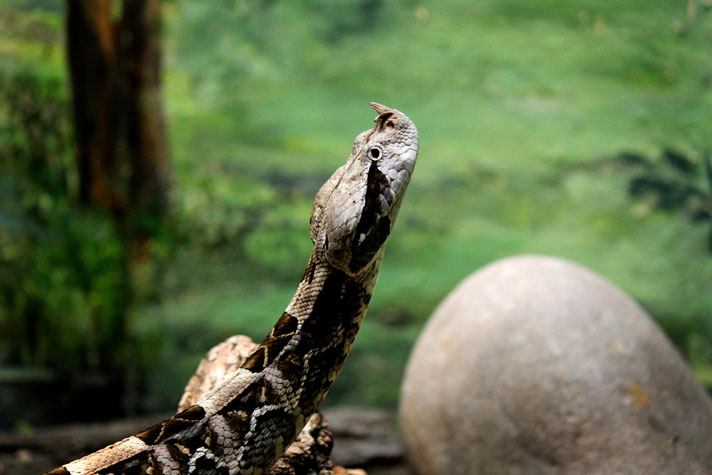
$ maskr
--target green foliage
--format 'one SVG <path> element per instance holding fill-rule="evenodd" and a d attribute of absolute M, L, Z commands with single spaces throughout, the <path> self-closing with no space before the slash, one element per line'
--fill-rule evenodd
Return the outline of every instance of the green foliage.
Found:
<path fill-rule="evenodd" d="M 67 102 L 62 80 L 57 76 L 27 69 L 4 77 L 0 83 L 0 238 L 0 338 L 3 342 L 0 359 L 3 363 L 41 365 L 74 375 L 88 368 L 114 367 L 119 363 L 113 350 L 113 338 L 116 333 L 117 312 L 122 308 L 123 284 L 121 269 L 122 249 L 110 219 L 99 212 L 79 209 L 73 203 L 71 191 L 76 180 L 71 157 Z"/>
<path fill-rule="evenodd" d="M 299 274 L 304 263 L 304 257 L 309 255 L 311 247 L 308 228 L 308 217 L 311 211 L 311 188 L 308 193 L 290 188 L 289 184 L 271 183 L 250 177 L 244 169 L 226 164 L 209 163 L 195 168 L 190 172 L 192 179 L 183 189 L 177 199 L 179 205 L 178 232 L 192 248 L 210 252 L 236 251 L 245 259 L 276 276 L 291 277 Z M 283 182 L 282 178 L 275 178 L 277 182 Z"/>
<path fill-rule="evenodd" d="M 285 279 L 290 265 L 300 272 L 308 256 L 306 250 L 281 253 L 281 247 L 298 239 L 306 247 L 307 204 L 322 181 L 347 158 L 354 134 L 366 128 L 371 115 L 365 105 L 371 100 L 397 106 L 415 120 L 421 134 L 421 157 L 388 249 L 372 308 L 353 352 L 328 401 L 393 405 L 397 397 L 400 371 L 419 329 L 437 303 L 467 274 L 498 257 L 524 252 L 554 254 L 580 262 L 603 274 L 647 306 L 699 370 L 709 363 L 700 356 L 711 340 L 707 323 L 712 307 L 707 283 L 712 277 L 712 265 L 700 258 L 707 230 L 659 211 L 648 202 L 631 200 L 625 191 L 629 176 L 606 158 L 627 147 L 650 152 L 664 143 L 710 148 L 712 93 L 710 79 L 712 18 L 702 2 L 694 2 L 695 14 L 685 4 L 666 2 L 651 10 L 646 2 L 524 2 L 520 0 L 465 1 L 451 0 L 439 2 L 383 2 L 368 20 L 357 14 L 361 4 L 269 2 L 267 9 L 250 2 L 176 2 L 167 19 L 169 65 L 167 83 L 173 146 L 183 193 L 212 193 L 196 185 L 196 169 L 219 169 L 230 193 L 269 193 L 264 210 L 241 241 L 230 240 L 191 270 L 204 269 L 194 278 L 172 265 L 179 282 L 165 307 L 151 309 L 151 319 L 204 323 L 217 342 L 234 329 L 258 338 L 287 303 L 297 281 Z M 271 178 L 280 172 L 303 184 L 296 200 Z M 284 272 L 265 271 L 282 261 Z M 244 250 L 238 255 L 225 252 L 233 246 Z M 167 353 L 186 357 L 175 347 Z"/>
<path fill-rule="evenodd" d="M 694 160 L 683 153 L 666 147 L 662 152 L 659 160 L 653 160 L 641 154 L 635 153 L 622 153 L 619 158 L 622 162 L 637 169 L 634 175 L 629 182 L 629 193 L 635 197 L 652 197 L 654 206 L 664 211 L 680 211 L 694 223 L 711 226 L 708 241 L 708 250 L 712 253 L 712 163 L 708 154 L 700 161 Z"/>
<path fill-rule="evenodd" d="M 245 247 L 249 257 L 259 266 L 276 272 L 280 275 L 292 276 L 297 275 L 305 265 L 305 256 L 310 256 L 312 243 L 309 237 L 308 221 L 303 218 L 311 214 L 311 204 L 303 200 L 299 203 L 282 202 L 271 206 L 265 210 L 258 223 L 255 230 L 246 238 Z"/>
<path fill-rule="evenodd" d="M 354 33 L 361 34 L 371 31 L 380 21 L 384 4 L 384 0 L 340 0 L 336 1 L 320 0 L 309 0 L 304 3 L 303 13 L 311 30 L 316 32 L 318 36 L 330 43 L 335 43 L 344 37 Z"/>
<path fill-rule="evenodd" d="M 648 159 L 661 144 L 704 150 L 712 148 L 711 16 L 706 1 L 656 3 L 577 0 L 573 2 L 502 0 L 284 2 L 233 0 L 172 0 L 165 9 L 165 93 L 177 185 L 175 223 L 159 241 L 164 258 L 148 262 L 156 271 L 139 275 L 135 325 L 137 363 L 150 372 L 142 405 L 158 411 L 173 408 L 186 381 L 209 346 L 237 332 L 262 339 L 289 301 L 309 255 L 308 223 L 311 201 L 320 184 L 347 158 L 354 135 L 367 127 L 374 114 L 366 106 L 371 99 L 400 108 L 416 122 L 421 134 L 420 160 L 386 254 L 382 275 L 361 335 L 327 402 L 394 406 L 408 351 L 435 305 L 466 275 L 494 259 L 517 253 L 547 253 L 573 259 L 603 274 L 647 306 L 702 376 L 710 381 L 711 264 L 703 255 L 709 230 L 702 205 L 709 194 L 701 161 L 685 156 L 697 169 L 688 173 L 679 158 Z M 25 126 L 10 126 L 6 100 L 0 103 L 2 166 L 0 172 L 1 338 L 4 361 L 54 361 L 77 371 L 103 358 L 97 350 L 111 332 L 112 316 L 120 306 L 119 242 L 104 215 L 75 209 L 70 196 L 75 180 L 67 146 L 66 101 L 61 83 L 58 1 L 41 2 L 42 8 L 28 8 L 28 1 L 0 4 L 0 71 L 21 56 L 36 61 L 31 74 L 45 78 L 34 94 L 56 121 L 57 130 L 28 113 Z M 622 149 L 638 150 L 651 163 L 632 169 L 639 176 L 658 176 L 673 187 L 664 200 L 701 225 L 658 208 L 659 192 L 632 201 L 626 191 L 632 173 L 608 159 Z M 42 315 L 42 327 L 65 343 L 37 344 L 25 334 L 33 315 Z M 34 155 L 54 165 L 31 172 L 25 159 Z M 7 161 L 8 144 L 24 147 L 16 162 Z M 704 194 L 687 193 L 686 182 Z M 64 358 L 46 356 L 61 349 Z"/>
<path fill-rule="evenodd" d="M 264 208 L 275 202 L 276 198 L 272 190 L 252 180 L 246 180 L 223 170 L 206 171 L 198 170 L 193 173 L 194 179 L 181 195 L 180 200 L 182 215 L 181 222 L 186 232 L 190 234 L 194 242 L 203 248 L 216 248 L 237 245 L 254 226 L 254 222 Z"/>

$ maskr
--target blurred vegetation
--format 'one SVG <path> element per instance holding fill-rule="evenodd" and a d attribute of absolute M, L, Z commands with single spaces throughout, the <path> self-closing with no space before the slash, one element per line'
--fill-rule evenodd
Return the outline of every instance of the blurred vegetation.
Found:
<path fill-rule="evenodd" d="M 679 211 L 694 223 L 710 226 L 708 237 L 708 251 L 712 254 L 712 163 L 708 152 L 702 160 L 698 161 L 678 151 L 667 148 L 662 151 L 661 157 L 658 161 L 636 153 L 624 153 L 620 155 L 621 161 L 629 166 L 637 168 L 637 172 L 629 181 L 629 192 L 632 196 L 652 198 L 653 205 L 661 210 L 672 211 Z"/>
<path fill-rule="evenodd" d="M 165 96 L 176 180 L 174 225 L 167 230 L 160 279 L 148 272 L 144 284 L 157 290 L 140 295 L 135 312 L 136 358 L 143 372 L 143 410 L 174 408 L 184 385 L 208 347 L 237 332 L 262 339 L 290 299 L 310 252 L 308 225 L 311 202 L 318 187 L 347 157 L 355 134 L 367 128 L 373 115 L 366 106 L 371 99 L 399 108 L 415 120 L 421 135 L 420 161 L 392 237 L 369 315 L 352 354 L 326 402 L 394 406 L 408 351 L 435 305 L 466 275 L 497 258 L 518 253 L 546 253 L 573 259 L 609 278 L 642 303 L 662 325 L 705 383 L 712 386 L 712 260 L 707 252 L 709 227 L 659 208 L 666 198 L 655 190 L 646 200 L 627 192 L 646 189 L 645 177 L 658 176 L 699 188 L 706 198 L 678 200 L 676 208 L 690 212 L 710 200 L 700 151 L 712 149 L 712 17 L 708 0 L 667 1 L 650 8 L 648 2 L 522 0 L 303 2 L 220 0 L 201 1 L 175 0 L 164 4 Z M 0 255 L 10 263 L 12 279 L 3 277 L 2 360 L 45 363 L 56 342 L 40 343 L 23 336 L 8 351 L 10 321 L 20 333 L 29 313 L 54 328 L 58 340 L 91 346 L 84 330 L 100 324 L 112 312 L 116 277 L 111 270 L 117 242 L 100 218 L 77 214 L 67 193 L 44 190 L 41 176 L 74 178 L 66 135 L 42 132 L 48 155 L 44 172 L 23 170 L 7 151 L 42 122 L 10 127 L 11 114 L 5 106 L 0 116 L 5 126 L 0 145 L 2 167 L 16 171 L 2 177 Z M 55 88 L 45 107 L 64 108 L 66 79 L 61 46 L 62 11 L 60 2 L 11 0 L 0 5 L 0 70 L 10 77 L 21 76 Z M 665 154 L 653 161 L 663 145 L 694 165 L 695 173 L 684 171 Z M 650 165 L 624 166 L 613 158 L 625 150 L 633 150 Z M 39 220 L 44 231 L 35 235 L 28 225 Z M 12 81 L 1 86 L 6 98 Z"/>
<path fill-rule="evenodd" d="M 73 207 L 70 184 L 75 178 L 69 144 L 69 125 L 65 90 L 60 79 L 24 69 L 0 83 L 1 92 L 0 133 L 0 206 L 2 222 L 0 229 L 0 283 L 2 320 L 3 360 L 15 364 L 43 365 L 76 373 L 91 367 L 99 367 L 116 329 L 111 327 L 112 314 L 118 306 L 120 282 L 115 281 L 122 251 L 109 222 L 99 214 Z"/>

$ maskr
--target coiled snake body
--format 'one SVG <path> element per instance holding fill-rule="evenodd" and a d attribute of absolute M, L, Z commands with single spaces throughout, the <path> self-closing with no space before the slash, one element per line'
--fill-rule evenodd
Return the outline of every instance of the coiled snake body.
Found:
<path fill-rule="evenodd" d="M 131 474 L 263 474 L 271 467 L 294 439 L 325 396 L 348 354 L 365 314 L 377 280 L 386 240 L 391 230 L 417 157 L 418 135 L 414 124 L 400 111 L 372 102 L 378 114 L 373 128 L 358 135 L 347 163 L 338 169 L 316 194 L 309 229 L 315 247 L 294 297 L 270 333 L 229 381 L 197 403 L 153 427 L 52 471 L 50 475 Z"/>

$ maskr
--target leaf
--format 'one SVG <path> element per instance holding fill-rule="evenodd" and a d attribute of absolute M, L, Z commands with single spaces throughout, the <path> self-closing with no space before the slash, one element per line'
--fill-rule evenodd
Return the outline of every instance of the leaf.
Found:
<path fill-rule="evenodd" d="M 674 168 L 682 173 L 687 175 L 694 174 L 697 170 L 697 164 L 684 155 L 682 153 L 666 147 L 663 151 L 663 158 Z"/>
<path fill-rule="evenodd" d="M 712 213 L 710 210 L 700 207 L 693 210 L 690 216 L 690 218 L 693 223 L 700 223 L 706 221 L 712 220 Z"/>
<path fill-rule="evenodd" d="M 703 159 L 706 177 L 711 191 L 712 189 L 712 164 L 710 156 L 710 151 L 707 151 L 704 156 Z"/>
<path fill-rule="evenodd" d="M 629 183 L 629 193 L 631 196 L 652 195 L 657 198 L 655 205 L 657 208 L 665 210 L 684 209 L 689 200 L 695 197 L 699 197 L 702 193 L 695 187 L 680 181 L 650 174 L 652 175 L 642 175 L 632 178 Z"/>
<path fill-rule="evenodd" d="M 672 191 L 673 186 L 668 182 L 657 176 L 638 176 L 631 179 L 629 183 L 629 193 L 633 196 L 637 196 L 649 193 L 653 193 L 662 196 Z"/>
<path fill-rule="evenodd" d="M 624 163 L 624 164 L 633 166 L 638 165 L 650 168 L 652 165 L 651 161 L 646 157 L 636 152 L 623 152 L 618 155 L 618 159 Z"/>
<path fill-rule="evenodd" d="M 684 209 L 689 199 L 697 194 L 694 188 L 676 183 L 672 185 L 668 191 L 660 195 L 657 205 L 658 208 L 666 210 Z"/>

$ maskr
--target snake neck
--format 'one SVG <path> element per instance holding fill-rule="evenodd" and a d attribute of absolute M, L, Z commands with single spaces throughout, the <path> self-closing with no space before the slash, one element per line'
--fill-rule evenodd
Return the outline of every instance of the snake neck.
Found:
<path fill-rule="evenodd" d="M 244 363 L 235 378 L 199 404 L 207 409 L 209 421 L 221 420 L 233 427 L 232 433 L 242 436 L 235 439 L 239 470 L 256 474 L 265 473 L 295 438 L 326 395 L 347 357 L 364 317 L 374 289 L 381 264 L 383 249 L 379 250 L 373 260 L 358 275 L 351 275 L 330 265 L 318 245 L 314 250 L 298 288 L 291 302 L 270 333 Z"/>
<path fill-rule="evenodd" d="M 270 333 L 231 379 L 204 399 L 169 419 L 133 436 L 51 472 L 52 475 L 112 473 L 125 475 L 137 473 L 204 473 L 246 473 L 257 475 L 266 473 L 295 438 L 326 395 L 346 359 L 364 317 L 374 289 L 382 260 L 383 246 L 374 258 L 358 275 L 350 275 L 330 265 L 319 247 L 315 246 L 305 273 L 291 302 Z"/>
<path fill-rule="evenodd" d="M 383 247 L 372 261 L 358 275 L 351 275 L 330 265 L 319 247 L 315 247 L 294 297 L 271 332 L 243 365 L 244 369 L 292 382 L 295 390 L 291 400 L 294 412 L 298 417 L 297 425 L 304 422 L 322 401 L 346 359 L 365 315 L 373 293 L 382 261 Z"/>

